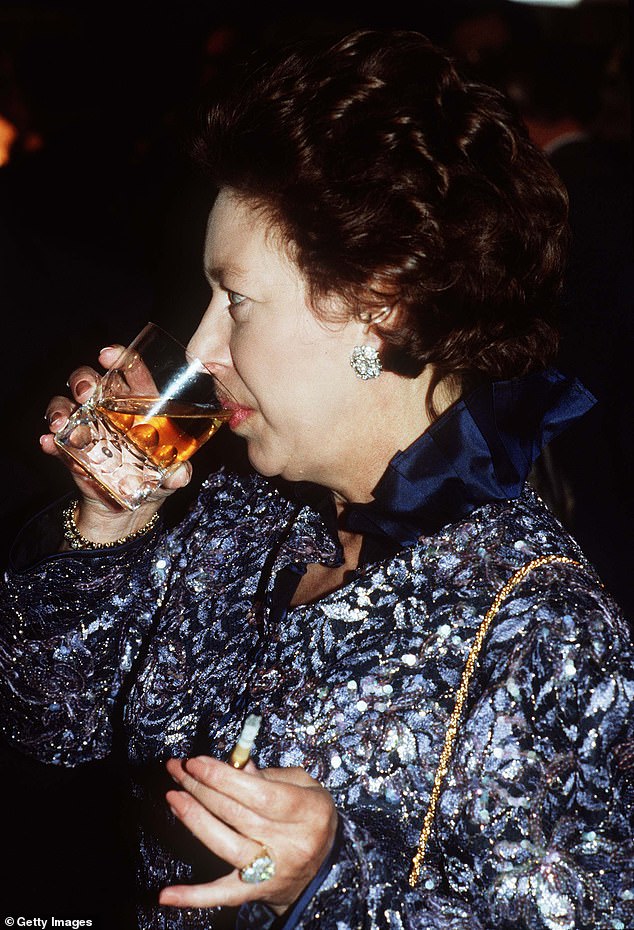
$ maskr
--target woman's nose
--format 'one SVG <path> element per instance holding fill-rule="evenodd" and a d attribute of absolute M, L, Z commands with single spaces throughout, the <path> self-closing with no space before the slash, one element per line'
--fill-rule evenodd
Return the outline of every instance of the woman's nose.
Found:
<path fill-rule="evenodd" d="M 231 367 L 232 363 L 229 345 L 231 318 L 224 308 L 214 308 L 212 301 L 205 312 L 199 325 L 189 341 L 187 347 L 189 352 L 199 358 L 207 366 L 221 375 L 223 370 Z"/>

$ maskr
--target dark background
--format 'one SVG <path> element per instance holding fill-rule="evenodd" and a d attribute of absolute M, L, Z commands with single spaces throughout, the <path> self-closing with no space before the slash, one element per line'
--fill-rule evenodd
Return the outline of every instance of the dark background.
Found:
<path fill-rule="evenodd" d="M 151 318 L 186 339 L 206 306 L 207 290 L 201 270 L 202 239 L 212 191 L 189 157 L 188 148 L 205 100 L 250 50 L 308 34 L 363 26 L 393 26 L 418 29 L 452 50 L 467 72 L 502 87 L 515 99 L 540 145 L 562 132 L 584 133 L 576 147 L 554 150 L 551 157 L 570 190 L 573 246 L 561 313 L 563 337 L 560 367 L 579 376 L 600 400 L 595 411 L 551 449 L 535 477 L 548 499 L 578 538 L 628 615 L 634 616 L 631 578 L 634 530 L 634 440 L 631 372 L 633 351 L 629 11 L 626 2 L 587 2 L 565 10 L 506 2 L 419 2 L 392 2 L 375 11 L 351 3 L 300 4 L 35 2 L 0 3 L 0 133 L 14 133 L 0 170 L 0 296 L 4 478 L 0 490 L 3 564 L 13 537 L 26 518 L 72 487 L 62 466 L 39 453 L 38 438 L 45 429 L 43 415 L 50 395 L 65 392 L 66 377 L 77 364 L 94 362 L 100 346 L 129 340 Z M 127 899 L 127 877 L 113 828 L 121 819 L 116 772 L 99 766 L 67 775 L 25 767 L 7 751 L 2 757 L 6 846 L 11 850 L 0 899 L 7 913 L 41 915 L 93 916 L 106 930 L 125 930 L 125 917 L 115 913 L 118 901 Z M 178 498 L 183 506 L 207 470 L 222 461 L 242 462 L 242 450 L 223 431 L 196 459 L 196 482 Z"/>

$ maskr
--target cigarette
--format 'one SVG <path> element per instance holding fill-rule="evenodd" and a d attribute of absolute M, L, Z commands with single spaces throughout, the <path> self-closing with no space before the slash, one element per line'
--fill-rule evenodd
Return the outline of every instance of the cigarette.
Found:
<path fill-rule="evenodd" d="M 250 752 L 253 746 L 261 724 L 261 716 L 254 714 L 250 714 L 245 721 L 241 734 L 229 757 L 229 763 L 235 768 L 240 769 L 244 768 L 248 761 L 250 756 Z"/>

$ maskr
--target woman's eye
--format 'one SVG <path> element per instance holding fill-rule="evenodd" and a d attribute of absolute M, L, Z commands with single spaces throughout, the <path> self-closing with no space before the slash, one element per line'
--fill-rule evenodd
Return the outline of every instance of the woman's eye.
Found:
<path fill-rule="evenodd" d="M 230 306 L 236 306 L 242 303 L 246 298 L 242 295 L 238 293 L 231 291 L 227 291 L 227 295 Z"/>

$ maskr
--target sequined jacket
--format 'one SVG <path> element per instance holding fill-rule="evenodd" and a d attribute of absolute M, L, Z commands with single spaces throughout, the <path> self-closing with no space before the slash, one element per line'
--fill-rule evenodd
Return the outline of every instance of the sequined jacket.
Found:
<path fill-rule="evenodd" d="M 152 900 L 157 888 L 209 876 L 166 807 L 159 761 L 203 751 L 225 759 L 249 709 L 257 705 L 264 717 L 253 758 L 259 766 L 302 766 L 331 792 L 340 814 L 340 832 L 332 854 L 285 924 L 310 930 L 397 928 L 424 930 L 625 930 L 634 926 L 632 783 L 634 670 L 625 625 L 577 547 L 528 487 L 516 497 L 475 505 L 469 514 L 378 557 L 375 549 L 343 587 L 306 606 L 285 607 L 288 577 L 309 562 L 338 563 L 338 545 L 320 513 L 283 495 L 263 479 L 219 472 L 205 483 L 196 505 L 179 526 L 113 550 L 52 555 L 6 575 L 0 632 L 3 726 L 7 736 L 39 760 L 73 767 L 122 749 L 127 753 L 139 823 L 139 885 L 148 893 L 139 906 L 140 929 L 188 930 L 215 927 L 214 911 L 159 908 Z M 520 566 L 549 553 L 575 560 L 536 568 L 503 602 L 487 637 L 469 690 L 418 884 L 411 889 L 408 878 L 460 677 L 479 625 L 501 587 Z M 254 930 L 271 924 L 269 909 L 257 904 L 241 908 L 238 925 Z"/>

